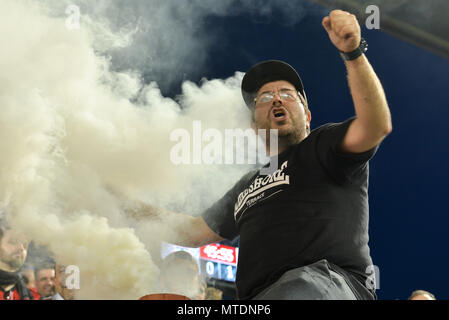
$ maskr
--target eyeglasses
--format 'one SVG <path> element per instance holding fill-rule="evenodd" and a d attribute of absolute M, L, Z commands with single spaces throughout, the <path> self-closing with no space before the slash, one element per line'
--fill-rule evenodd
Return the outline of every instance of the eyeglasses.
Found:
<path fill-rule="evenodd" d="M 259 105 L 266 104 L 272 102 L 274 98 L 276 93 L 274 92 L 263 92 L 263 93 L 256 97 L 254 100 L 255 105 Z M 289 89 L 286 89 L 279 91 L 278 94 L 281 100 L 286 101 L 297 101 L 298 97 L 293 93 L 296 91 Z"/>

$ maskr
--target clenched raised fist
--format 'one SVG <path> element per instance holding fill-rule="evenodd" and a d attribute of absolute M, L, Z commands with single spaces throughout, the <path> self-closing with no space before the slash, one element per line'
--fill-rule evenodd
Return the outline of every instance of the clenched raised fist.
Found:
<path fill-rule="evenodd" d="M 331 41 L 339 51 L 346 52 L 350 52 L 354 50 L 359 46 L 361 39 L 361 33 L 360 26 L 355 16 L 356 15 L 351 14 L 348 12 L 340 10 L 334 10 L 330 12 L 329 16 L 324 17 L 322 21 L 323 26 L 327 32 Z"/>

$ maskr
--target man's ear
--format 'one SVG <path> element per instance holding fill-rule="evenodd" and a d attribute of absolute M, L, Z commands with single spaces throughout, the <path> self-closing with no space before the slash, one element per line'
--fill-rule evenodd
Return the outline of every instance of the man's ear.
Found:
<path fill-rule="evenodd" d="M 308 107 L 308 105 L 305 99 L 300 95 L 301 105 L 302 105 L 304 110 L 307 123 L 308 127 L 310 128 L 311 117 L 311 113 Z"/>
<path fill-rule="evenodd" d="M 311 120 L 311 112 L 307 109 L 305 110 L 306 112 L 305 116 L 306 124 L 305 123 L 307 134 L 309 134 L 311 130 L 311 124 L 310 126 Z"/>

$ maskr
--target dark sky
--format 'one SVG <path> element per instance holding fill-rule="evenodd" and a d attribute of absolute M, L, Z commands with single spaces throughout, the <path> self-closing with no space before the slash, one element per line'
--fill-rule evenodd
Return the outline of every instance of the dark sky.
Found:
<path fill-rule="evenodd" d="M 449 299 L 449 248 L 449 210 L 446 202 L 449 196 L 449 143 L 447 122 L 449 118 L 449 61 L 383 33 L 381 30 L 368 30 L 362 26 L 362 34 L 369 44 L 367 56 L 383 84 L 392 114 L 393 130 L 370 163 L 370 245 L 374 262 L 380 269 L 380 288 L 377 292 L 380 299 L 406 299 L 414 289 L 428 290 L 441 299 Z M 244 71 L 257 62 L 268 59 L 278 59 L 286 61 L 295 67 L 303 79 L 312 115 L 312 128 L 328 122 L 343 121 L 354 114 L 351 98 L 347 84 L 344 64 L 321 25 L 322 13 L 328 12 L 324 9 L 310 11 L 298 24 L 287 26 L 273 18 L 268 21 L 250 19 L 246 16 L 220 17 L 209 16 L 205 22 L 220 38 L 210 49 L 208 62 L 201 75 L 207 78 L 226 78 L 233 75 L 236 70 Z"/>

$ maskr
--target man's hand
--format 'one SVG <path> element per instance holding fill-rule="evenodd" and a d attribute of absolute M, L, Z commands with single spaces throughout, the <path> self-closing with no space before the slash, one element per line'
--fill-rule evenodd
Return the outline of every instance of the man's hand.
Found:
<path fill-rule="evenodd" d="M 355 16 L 355 15 L 349 13 L 341 10 L 332 10 L 330 15 L 323 18 L 322 23 L 323 26 L 328 33 L 329 37 L 331 41 L 339 51 L 346 52 L 350 52 L 354 50 L 359 46 L 361 39 L 361 35 L 360 26 Z"/>

